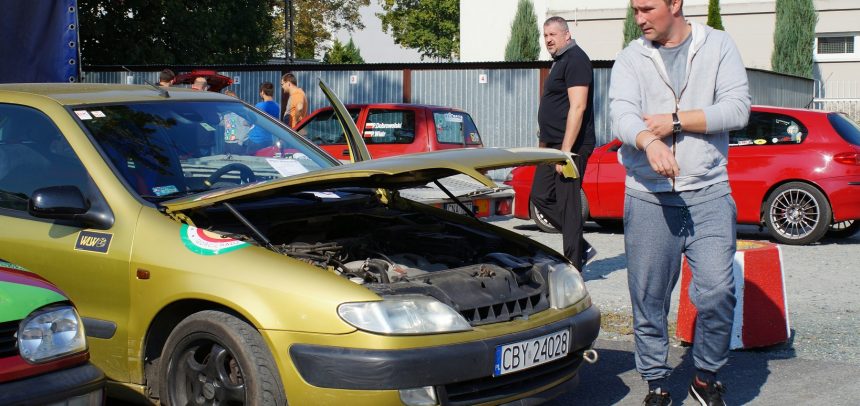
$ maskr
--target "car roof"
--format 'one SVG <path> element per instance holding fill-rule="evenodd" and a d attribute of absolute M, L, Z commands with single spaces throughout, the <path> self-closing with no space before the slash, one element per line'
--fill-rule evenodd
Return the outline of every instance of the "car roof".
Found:
<path fill-rule="evenodd" d="M 49 83 L 28 83 L 26 84 L 0 84 L 0 97 L 6 98 L 10 97 L 19 99 L 34 98 L 50 99 L 62 105 L 101 104 L 121 102 L 137 102 L 165 100 L 156 88 L 148 85 L 87 84 Z M 236 100 L 235 98 L 212 92 L 203 92 L 177 87 L 163 88 L 169 92 L 169 100 Z"/>
<path fill-rule="evenodd" d="M 447 106 L 443 106 L 428 104 L 406 103 L 355 103 L 351 104 L 344 104 L 347 109 L 371 107 L 396 108 L 413 109 L 447 110 L 461 112 L 466 112 L 463 110 L 458 108 Z M 331 107 L 324 107 L 317 110 L 331 109 Z"/>
<path fill-rule="evenodd" d="M 785 107 L 775 106 L 757 105 L 753 105 L 751 108 L 752 111 L 779 112 L 783 112 L 787 113 L 790 112 L 808 114 L 808 113 L 819 114 L 826 114 L 831 112 L 822 110 L 799 108 Z"/>

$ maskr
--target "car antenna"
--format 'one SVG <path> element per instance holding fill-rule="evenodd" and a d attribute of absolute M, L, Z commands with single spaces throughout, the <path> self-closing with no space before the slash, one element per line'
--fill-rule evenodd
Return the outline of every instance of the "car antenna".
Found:
<path fill-rule="evenodd" d="M 158 92 L 161 97 L 169 98 L 170 96 L 167 90 L 154 84 L 150 82 L 144 78 L 141 78 L 144 82 L 152 87 Z M 133 74 L 134 72 L 127 68 L 126 66 L 122 65 L 121 67 L 129 73 Z"/>

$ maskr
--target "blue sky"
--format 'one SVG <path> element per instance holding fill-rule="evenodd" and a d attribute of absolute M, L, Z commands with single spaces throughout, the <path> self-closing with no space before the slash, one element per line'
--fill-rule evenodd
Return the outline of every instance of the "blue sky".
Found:
<path fill-rule="evenodd" d="M 362 56 L 367 63 L 420 62 L 420 54 L 416 50 L 403 48 L 393 42 L 392 38 L 382 30 L 381 21 L 374 13 L 382 12 L 382 8 L 375 0 L 371 0 L 369 7 L 361 7 L 360 11 L 365 28 L 361 31 L 351 33 L 344 31 L 336 32 L 335 37 L 345 44 L 352 35 L 353 40 L 360 50 Z"/>

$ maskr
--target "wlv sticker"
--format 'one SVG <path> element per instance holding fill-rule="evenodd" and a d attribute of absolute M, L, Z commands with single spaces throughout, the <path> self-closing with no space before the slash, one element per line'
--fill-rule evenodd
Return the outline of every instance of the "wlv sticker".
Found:
<path fill-rule="evenodd" d="M 112 238 L 112 234 L 89 231 L 80 231 L 75 246 L 75 250 L 88 251 L 102 253 L 107 253 L 109 249 Z"/>

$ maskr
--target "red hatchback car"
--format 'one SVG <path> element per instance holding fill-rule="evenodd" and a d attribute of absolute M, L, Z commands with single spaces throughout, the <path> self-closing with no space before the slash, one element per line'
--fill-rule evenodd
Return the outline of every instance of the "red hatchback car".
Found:
<path fill-rule="evenodd" d="M 390 156 L 458 148 L 483 146 L 476 126 L 468 113 L 454 108 L 417 104 L 350 104 L 345 106 L 359 130 L 363 132 L 365 142 L 372 158 L 381 158 Z M 349 153 L 341 126 L 331 107 L 316 110 L 296 126 L 298 132 L 318 145 L 335 158 L 342 160 L 349 160 Z"/>
<path fill-rule="evenodd" d="M 728 165 L 729 179 L 738 211 L 738 224 L 764 225 L 775 239 L 781 243 L 800 245 L 816 242 L 828 232 L 835 237 L 853 236 L 860 226 L 860 126 L 842 113 L 760 106 L 753 106 L 748 127 L 731 132 Z M 620 141 L 615 140 L 596 149 L 590 158 L 583 181 L 583 207 L 587 217 L 603 225 L 618 224 L 623 217 L 625 169 L 618 161 L 617 152 L 621 145 Z M 519 218 L 532 219 L 545 231 L 553 230 L 529 202 L 534 167 L 522 167 L 514 170 L 506 183 L 515 189 L 514 215 Z"/>

